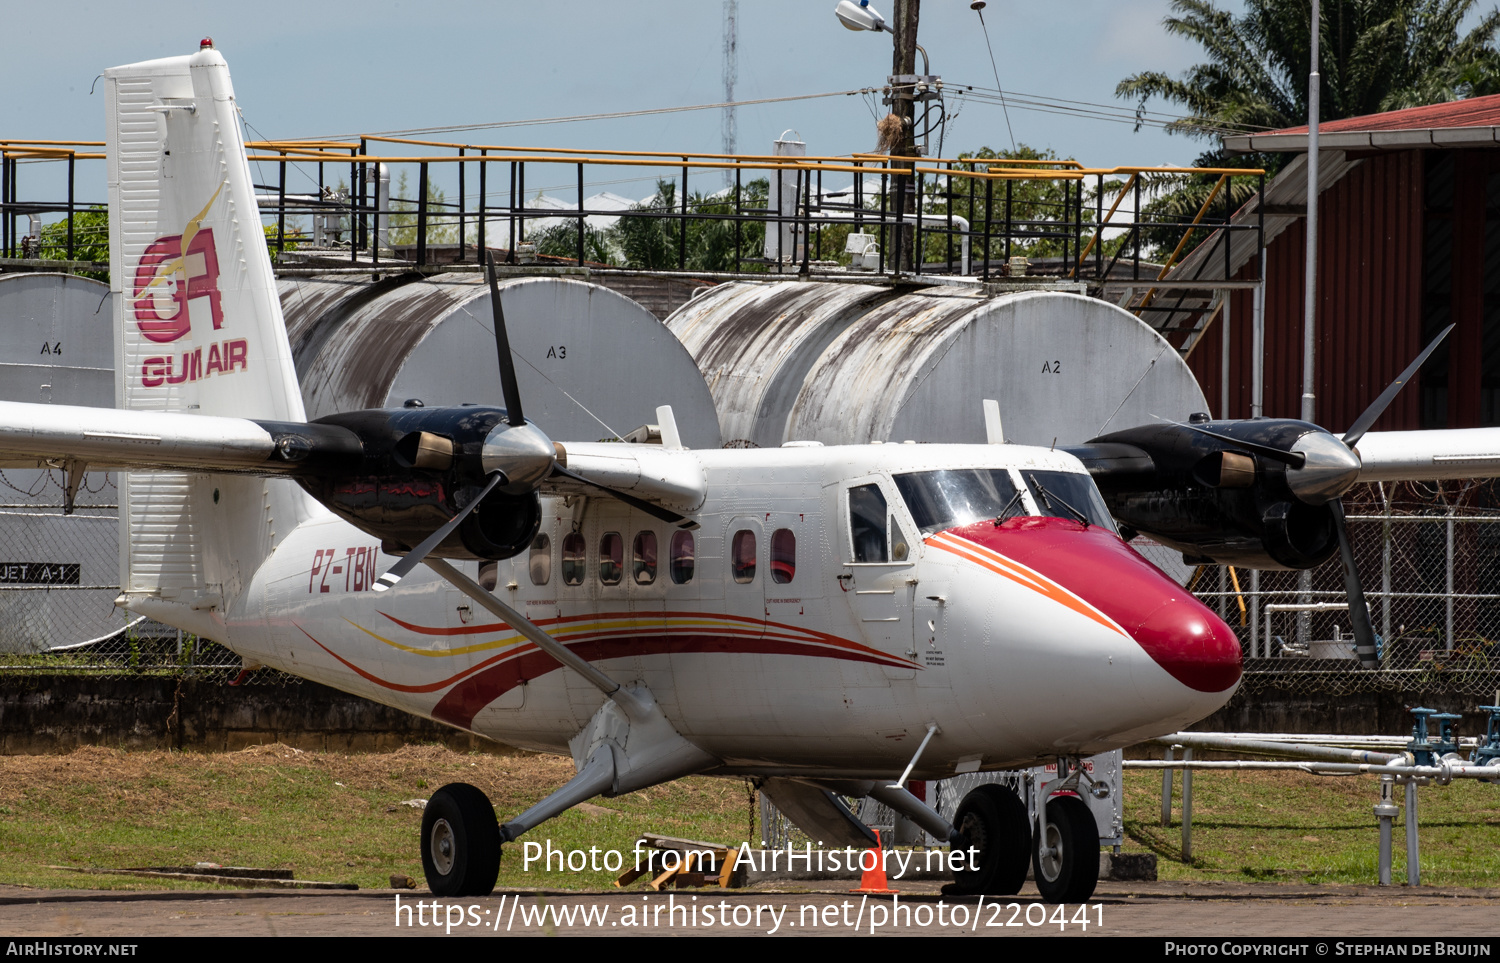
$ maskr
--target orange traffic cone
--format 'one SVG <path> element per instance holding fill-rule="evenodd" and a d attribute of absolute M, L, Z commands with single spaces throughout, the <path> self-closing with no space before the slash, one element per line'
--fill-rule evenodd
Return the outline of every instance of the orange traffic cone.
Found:
<path fill-rule="evenodd" d="M 862 875 L 860 887 L 850 892 L 861 894 L 878 895 L 893 894 L 899 892 L 888 887 L 886 874 L 884 868 L 883 851 L 878 830 L 876 830 L 877 846 L 864 852 L 873 854 L 874 860 L 873 868 L 864 868 L 865 858 L 861 858 Z"/>

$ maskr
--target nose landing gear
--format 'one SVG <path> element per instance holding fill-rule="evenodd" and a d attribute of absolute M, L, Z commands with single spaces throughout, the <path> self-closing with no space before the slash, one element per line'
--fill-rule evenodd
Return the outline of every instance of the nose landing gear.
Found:
<path fill-rule="evenodd" d="M 482 791 L 471 785 L 459 783 L 446 785 L 433 794 L 424 811 L 421 834 L 421 852 L 425 878 L 433 895 L 451 897 L 487 895 L 493 890 L 498 874 L 501 851 L 500 832 L 494 809 Z"/>
<path fill-rule="evenodd" d="M 1043 898 L 1050 903 L 1081 903 L 1091 898 L 1098 881 L 1099 857 L 1099 839 L 1096 822 L 1086 804 L 1076 796 L 1067 795 L 1049 799 L 1046 808 L 1046 819 L 1037 837 L 1032 859 L 1035 883 Z"/>

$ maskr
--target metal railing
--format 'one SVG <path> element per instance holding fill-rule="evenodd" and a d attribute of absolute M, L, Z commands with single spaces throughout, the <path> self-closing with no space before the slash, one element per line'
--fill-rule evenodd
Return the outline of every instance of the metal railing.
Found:
<path fill-rule="evenodd" d="M 1262 170 L 1149 167 L 1088 168 L 1074 161 L 999 157 L 907 158 L 878 154 L 803 156 L 644 152 L 479 145 L 371 135 L 345 141 L 252 141 L 249 145 L 270 246 L 277 256 L 322 241 L 320 265 L 344 259 L 353 268 L 400 270 L 479 262 L 481 250 L 494 250 L 506 261 L 703 273 L 788 274 L 846 271 L 878 277 L 945 274 L 993 280 L 1012 274 L 1011 258 L 1030 257 L 1029 273 L 1099 283 L 1109 277 L 1144 285 L 1163 278 L 1174 262 L 1214 231 L 1262 233 L 1260 222 L 1233 224 L 1232 180 L 1249 177 L 1263 190 Z M 99 203 L 77 201 L 77 161 L 102 158 L 97 142 L 0 140 L 0 258 L 26 254 L 17 218 L 62 212 L 68 225 L 64 255 L 74 257 L 74 217 Z M 1152 178 L 1200 178 L 1214 184 L 1192 218 L 1148 213 Z M 629 208 L 589 206 L 586 192 L 620 171 L 640 172 L 659 186 L 656 196 Z M 19 165 L 46 161 L 67 164 L 65 201 L 21 200 Z M 653 257 L 645 259 L 622 248 L 619 235 L 593 245 L 601 217 L 656 235 Z M 415 197 L 390 197 L 391 170 L 416 171 Z M 447 166 L 458 187 L 454 201 L 435 189 L 434 169 Z M 1176 240 L 1166 265 L 1149 262 L 1162 236 Z M 314 217 L 315 231 L 300 230 L 297 218 Z M 726 171 L 733 175 L 733 186 L 718 190 Z M 538 203 L 538 183 L 554 194 Z M 547 250 L 534 251 L 541 233 Z M 1146 311 L 1154 291 L 1140 300 Z"/>

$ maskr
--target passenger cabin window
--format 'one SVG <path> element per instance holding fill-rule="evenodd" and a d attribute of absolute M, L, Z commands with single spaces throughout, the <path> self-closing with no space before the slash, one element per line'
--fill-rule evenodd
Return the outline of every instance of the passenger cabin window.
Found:
<path fill-rule="evenodd" d="M 532 583 L 539 586 L 546 585 L 550 581 L 551 561 L 550 540 L 547 534 L 538 534 L 530 547 L 529 562 L 529 572 Z"/>
<path fill-rule="evenodd" d="M 564 584 L 572 586 L 582 585 L 586 570 L 586 543 L 583 535 L 575 532 L 566 536 L 563 543 L 562 573 Z"/>
<path fill-rule="evenodd" d="M 778 529 L 773 533 L 770 548 L 770 569 L 773 581 L 779 584 L 791 583 L 795 575 L 796 565 L 796 542 L 795 535 L 790 529 Z"/>
<path fill-rule="evenodd" d="M 855 562 L 888 562 L 887 523 L 888 519 L 887 502 L 878 485 L 870 484 L 849 489 L 849 521 Z"/>
<path fill-rule="evenodd" d="M 602 583 L 608 585 L 620 584 L 623 574 L 623 540 L 619 533 L 610 532 L 603 535 L 600 544 L 599 578 Z"/>
<path fill-rule="evenodd" d="M 478 570 L 478 582 L 485 591 L 493 592 L 498 582 L 498 563 L 494 561 L 481 563 Z"/>
<path fill-rule="evenodd" d="M 685 531 L 674 532 L 670 545 L 670 572 L 673 583 L 684 584 L 690 582 L 693 578 L 695 562 L 695 537 L 691 532 Z"/>
<path fill-rule="evenodd" d="M 640 531 L 635 538 L 632 551 L 632 571 L 635 582 L 642 585 L 649 585 L 655 581 L 657 569 L 657 535 L 651 531 Z"/>
<path fill-rule="evenodd" d="M 739 530 L 733 535 L 731 551 L 732 574 L 736 583 L 749 583 L 755 579 L 757 549 L 755 533 L 749 530 Z"/>

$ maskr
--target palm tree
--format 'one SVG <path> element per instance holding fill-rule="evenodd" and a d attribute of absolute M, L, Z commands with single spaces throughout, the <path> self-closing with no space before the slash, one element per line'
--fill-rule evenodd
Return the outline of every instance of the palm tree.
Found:
<path fill-rule="evenodd" d="M 1117 85 L 1116 96 L 1137 99 L 1141 110 L 1151 97 L 1161 97 L 1185 109 L 1187 115 L 1166 126 L 1169 131 L 1214 142 L 1193 164 L 1197 167 L 1260 167 L 1273 177 L 1291 155 L 1226 155 L 1220 142 L 1222 135 L 1284 128 L 1306 123 L 1311 51 L 1310 0 L 1246 0 L 1243 15 L 1237 18 L 1208 0 L 1173 0 L 1174 14 L 1163 21 L 1168 32 L 1197 42 L 1209 58 L 1177 78 L 1149 70 L 1126 78 Z M 1500 29 L 1500 11 L 1491 9 L 1462 37 L 1459 28 L 1475 9 L 1478 0 L 1322 0 L 1320 12 L 1320 120 L 1331 120 L 1500 92 L 1500 54 L 1494 45 Z M 1171 247 L 1210 191 L 1217 178 L 1162 175 L 1152 185 L 1165 191 L 1144 207 L 1144 217 L 1157 223 L 1143 232 L 1151 245 Z M 1240 206 L 1256 188 L 1251 178 L 1240 178 L 1231 184 L 1231 205 Z"/>
<path fill-rule="evenodd" d="M 1329 120 L 1500 92 L 1500 56 L 1494 43 L 1500 27 L 1500 10 L 1490 10 L 1462 37 L 1459 28 L 1475 8 L 1478 0 L 1323 0 L 1320 31 L 1321 119 Z M 1151 70 L 1128 77 L 1117 86 L 1116 96 L 1137 99 L 1142 108 L 1151 97 L 1161 97 L 1189 111 L 1167 129 L 1199 138 L 1216 138 L 1224 134 L 1283 128 L 1307 122 L 1307 78 L 1310 72 L 1310 3 L 1305 0 L 1246 0 L 1244 14 L 1237 18 L 1208 0 L 1173 0 L 1174 15 L 1163 20 L 1168 32 L 1194 41 L 1203 48 L 1209 60 L 1190 68 L 1179 80 Z"/>

